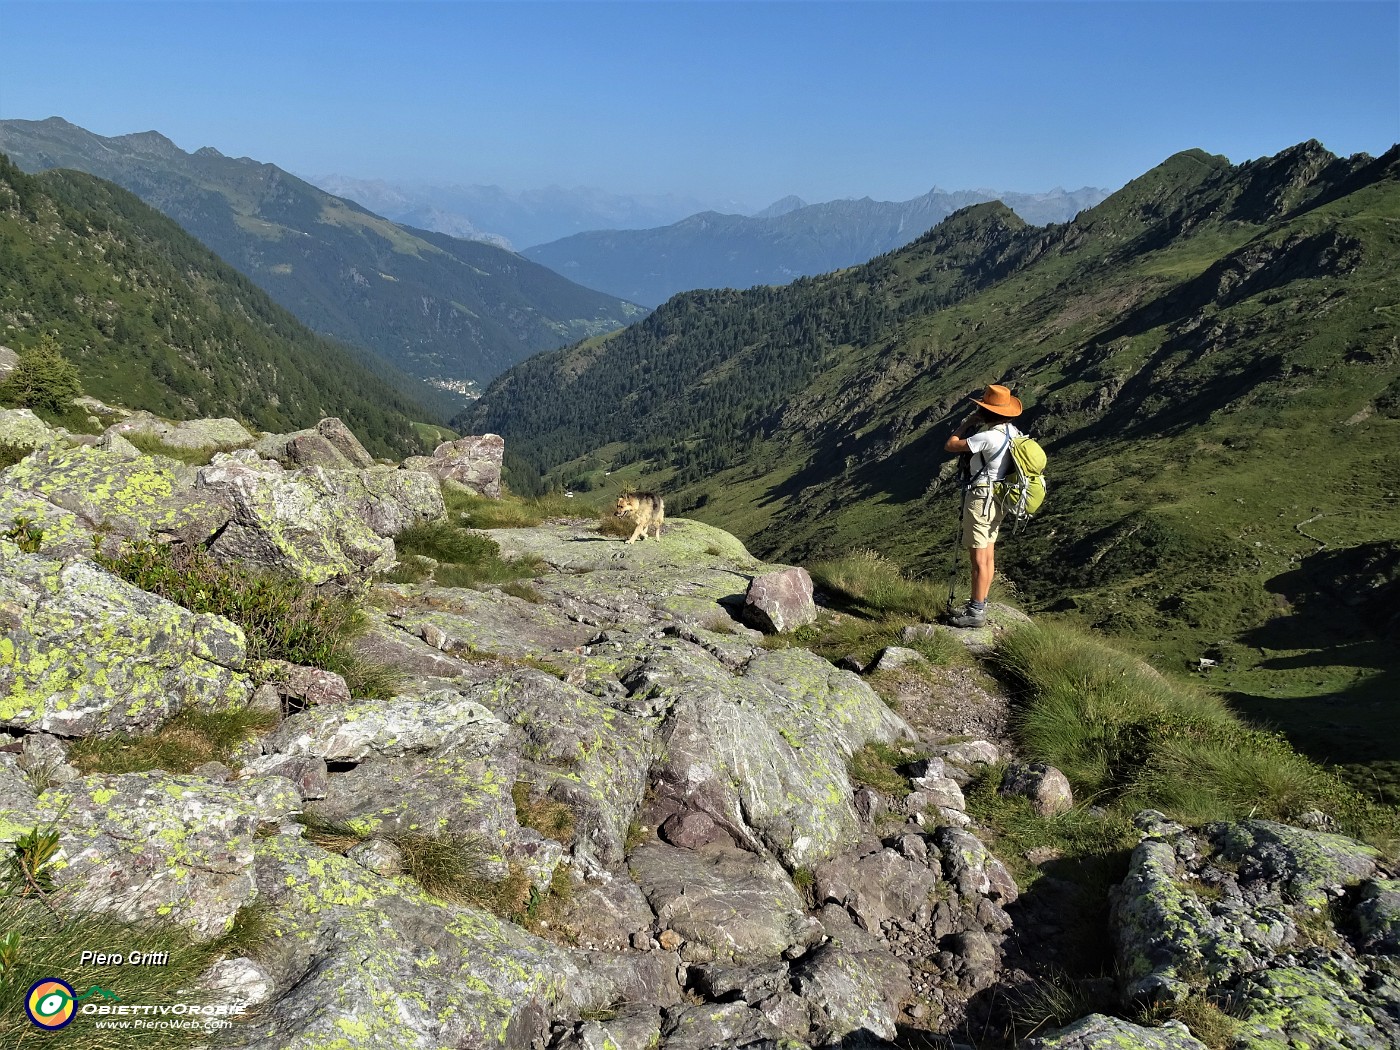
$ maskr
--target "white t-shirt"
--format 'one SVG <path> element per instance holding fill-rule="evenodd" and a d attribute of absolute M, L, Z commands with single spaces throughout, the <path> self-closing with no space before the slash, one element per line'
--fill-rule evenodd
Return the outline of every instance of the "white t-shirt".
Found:
<path fill-rule="evenodd" d="M 974 484 L 997 481 L 1003 479 L 1009 471 L 1010 463 L 1008 456 L 1011 439 L 1020 433 L 1009 421 L 975 433 L 967 437 L 968 446 L 973 454 L 970 466 L 970 474 Z"/>

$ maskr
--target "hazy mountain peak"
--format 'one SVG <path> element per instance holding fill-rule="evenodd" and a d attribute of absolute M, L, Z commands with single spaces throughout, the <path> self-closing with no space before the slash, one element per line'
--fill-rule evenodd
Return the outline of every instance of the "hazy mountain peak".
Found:
<path fill-rule="evenodd" d="M 752 218 L 775 218 L 792 212 L 808 206 L 807 202 L 795 195 L 788 195 L 773 203 L 760 211 L 753 213 Z"/>

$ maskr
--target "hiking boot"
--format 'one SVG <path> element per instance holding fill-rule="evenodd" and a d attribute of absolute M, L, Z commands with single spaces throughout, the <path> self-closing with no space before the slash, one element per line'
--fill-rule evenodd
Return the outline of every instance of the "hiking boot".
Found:
<path fill-rule="evenodd" d="M 978 611 L 969 604 L 955 611 L 950 611 L 947 621 L 949 625 L 960 628 L 978 628 L 986 625 L 986 613 L 985 609 Z"/>

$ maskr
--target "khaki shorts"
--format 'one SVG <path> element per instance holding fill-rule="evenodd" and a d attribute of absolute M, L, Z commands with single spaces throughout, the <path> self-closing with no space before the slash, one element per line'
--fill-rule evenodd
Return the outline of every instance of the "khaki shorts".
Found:
<path fill-rule="evenodd" d="M 1004 515 L 1004 508 L 991 497 L 991 486 L 977 486 L 964 494 L 962 544 L 966 548 L 984 548 L 995 544 Z"/>

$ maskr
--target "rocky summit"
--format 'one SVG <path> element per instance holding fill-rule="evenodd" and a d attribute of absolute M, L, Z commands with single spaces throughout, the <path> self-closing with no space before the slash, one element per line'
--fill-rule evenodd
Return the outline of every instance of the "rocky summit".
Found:
<path fill-rule="evenodd" d="M 963 788 L 993 763 L 1010 762 L 1005 783 L 1051 821 L 1073 803 L 1060 771 L 1017 755 L 1005 734 L 1008 701 L 974 665 L 1016 614 L 994 608 L 991 626 L 967 638 L 972 666 L 932 667 L 916 650 L 890 646 L 867 670 L 846 670 L 787 640 L 816 610 L 804 570 L 759 562 L 732 535 L 692 520 L 669 520 L 662 538 L 629 545 L 586 518 L 474 532 L 535 573 L 526 586 L 403 583 L 396 537 L 449 518 L 443 485 L 499 493 L 500 440 L 467 439 L 401 465 L 375 462 L 336 419 L 296 435 L 240 435 L 222 421 L 175 425 L 125 413 L 99 436 L 67 434 L 18 411 L 0 413 L 0 443 L 31 450 L 0 474 L 0 836 L 23 878 L 10 891 L 25 909 L 120 919 L 124 930 L 175 929 L 187 943 L 223 946 L 192 988 L 242 1008 L 236 1024 L 190 1031 L 186 1045 L 249 1048 L 538 1048 L 542 1050 L 990 1046 L 1000 1003 L 1048 979 L 1061 930 L 1042 890 L 1026 896 L 966 804 Z M 1024 1048 L 1207 1047 L 1191 1029 L 1151 1009 L 1200 994 L 1231 1005 L 1237 1047 L 1388 1047 L 1400 1044 L 1400 882 L 1392 860 L 1328 829 L 1254 820 L 1189 828 L 1144 811 L 1125 880 L 1112 888 L 1108 940 L 1117 968 L 1079 1012 L 1020 1037 Z M 358 595 L 364 620 L 354 646 L 393 683 L 374 694 L 326 668 L 267 658 L 237 622 L 145 590 L 114 572 L 111 553 L 131 542 L 192 547 L 239 574 L 274 572 L 319 591 Z M 192 712 L 266 715 L 216 762 L 121 772 L 92 758 L 95 743 L 151 739 Z M 123 974 L 81 968 L 79 942 L 59 976 L 79 991 L 97 982 L 122 991 Z M 181 450 L 219 447 L 201 464 L 136 449 L 138 430 Z M 873 786 L 853 770 L 872 748 L 892 759 L 892 778 Z M 51 857 L 32 853 L 35 831 L 57 836 Z M 231 940 L 254 914 L 259 935 Z M 910 629 L 910 644 L 943 628 Z"/>

